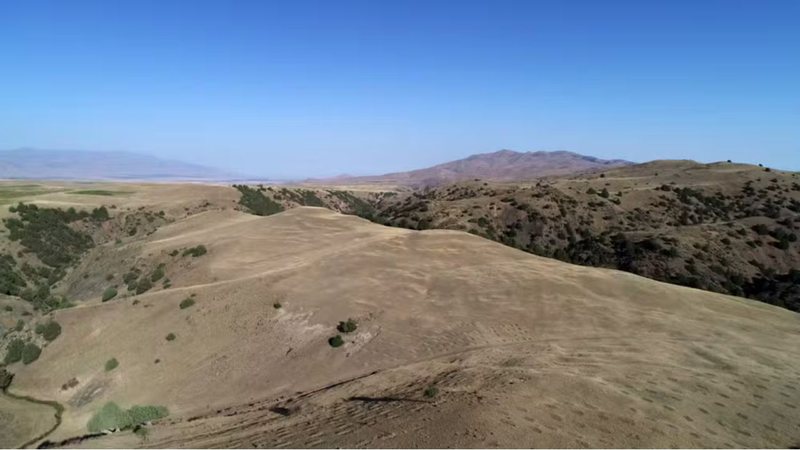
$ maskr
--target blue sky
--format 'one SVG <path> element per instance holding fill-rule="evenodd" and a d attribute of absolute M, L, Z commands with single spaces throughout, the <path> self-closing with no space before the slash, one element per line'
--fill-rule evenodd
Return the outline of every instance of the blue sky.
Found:
<path fill-rule="evenodd" d="M 322 2 L 220 1 L 0 1 L 0 148 L 33 147 L 39 148 L 136 151 L 212 165 L 261 176 L 290 177 L 377 173 L 409 169 L 503 148 L 519 150 L 568 150 L 601 157 L 635 160 L 687 158 L 705 161 L 732 159 L 800 171 L 800 1 L 483 1 L 326 1 Z"/>

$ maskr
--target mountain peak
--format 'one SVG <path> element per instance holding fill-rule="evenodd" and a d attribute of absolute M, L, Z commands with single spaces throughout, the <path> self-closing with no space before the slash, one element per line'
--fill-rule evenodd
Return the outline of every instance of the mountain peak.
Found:
<path fill-rule="evenodd" d="M 339 178 L 335 182 L 394 184 L 410 186 L 435 185 L 477 178 L 496 181 L 526 181 L 548 176 L 566 175 L 633 164 L 623 160 L 607 160 L 566 151 L 538 151 L 520 152 L 508 149 L 502 149 L 491 153 L 475 154 L 463 159 L 440 164 L 428 168 L 375 176 Z"/>

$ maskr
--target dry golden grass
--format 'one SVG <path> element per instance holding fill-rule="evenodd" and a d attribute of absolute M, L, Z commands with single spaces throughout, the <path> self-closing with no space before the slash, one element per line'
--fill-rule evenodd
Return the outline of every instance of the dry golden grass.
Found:
<path fill-rule="evenodd" d="M 17 367 L 13 391 L 65 404 L 64 422 L 48 440 L 55 441 L 83 434 L 90 416 L 109 400 L 122 406 L 156 404 L 168 407 L 172 416 L 153 425 L 146 441 L 128 431 L 82 442 L 78 446 L 231 447 L 669 447 L 783 447 L 798 442 L 800 359 L 794 344 L 800 337 L 799 315 L 758 302 L 660 283 L 623 272 L 583 267 L 538 257 L 468 234 L 454 231 L 413 231 L 386 227 L 319 208 L 300 208 L 264 218 L 231 210 L 237 195 L 231 188 L 194 185 L 137 185 L 130 196 L 101 199 L 133 207 L 145 205 L 177 211 L 206 199 L 218 206 L 174 221 L 128 249 L 145 257 L 204 243 L 209 254 L 189 260 L 169 275 L 175 287 L 127 299 L 87 303 L 54 314 L 64 331 L 31 366 Z M 327 344 L 340 320 L 357 319 L 359 329 L 345 336 L 345 346 L 334 349 Z M 114 356 L 121 365 L 107 373 L 103 363 Z M 179 302 L 194 293 L 196 304 L 180 310 Z M 61 387 L 74 376 L 80 384 L 67 390 Z M 427 398 L 423 391 L 436 385 L 439 394 Z M 172 343 L 163 338 L 170 332 L 180 337 Z"/>

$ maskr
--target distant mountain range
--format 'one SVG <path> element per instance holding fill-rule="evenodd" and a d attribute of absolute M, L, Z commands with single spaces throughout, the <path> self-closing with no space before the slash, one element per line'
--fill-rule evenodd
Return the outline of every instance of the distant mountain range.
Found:
<path fill-rule="evenodd" d="M 23 148 L 12 150 L 0 151 L 0 179 L 81 180 L 134 180 L 167 181 L 220 181 L 241 179 L 241 175 L 210 167 L 133 153 L 121 152 L 104 152 L 61 150 L 47 150 Z"/>
<path fill-rule="evenodd" d="M 23 149 L 0 151 L 0 179 L 81 180 L 202 181 L 238 181 L 249 180 L 243 175 L 205 166 L 128 152 L 106 152 L 61 150 Z M 374 176 L 342 176 L 334 178 L 305 180 L 310 183 L 325 184 L 376 184 L 399 185 L 412 187 L 433 186 L 476 178 L 493 181 L 524 181 L 549 176 L 565 175 L 605 169 L 633 164 L 623 160 L 606 160 L 565 151 L 516 152 L 509 150 L 501 150 L 493 153 L 480 154 L 422 169 Z"/>
<path fill-rule="evenodd" d="M 632 162 L 617 159 L 613 160 L 605 160 L 566 151 L 553 151 L 519 152 L 508 150 L 502 150 L 492 153 L 478 154 L 462 159 L 422 169 L 374 176 L 343 176 L 327 179 L 306 180 L 313 183 L 348 184 L 389 184 L 409 186 L 433 186 L 476 178 L 494 181 L 524 181 L 549 176 L 565 175 L 611 168 L 633 164 Z"/>

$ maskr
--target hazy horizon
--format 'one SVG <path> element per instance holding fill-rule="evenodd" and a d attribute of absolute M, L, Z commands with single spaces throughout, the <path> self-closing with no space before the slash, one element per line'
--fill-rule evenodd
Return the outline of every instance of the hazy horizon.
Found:
<path fill-rule="evenodd" d="M 794 20 L 800 15 L 800 3 L 788 1 L 740 2 L 444 2 L 235 2 L 74 2 L 32 1 L 5 4 L 0 15 L 0 53 L 6 62 L 0 77 L 0 148 L 72 149 L 94 151 L 129 151 L 274 178 L 375 174 L 414 169 L 504 148 L 516 150 L 565 150 L 606 159 L 645 161 L 654 159 L 735 160 L 800 171 L 800 59 L 794 56 L 800 45 L 800 32 Z"/>

